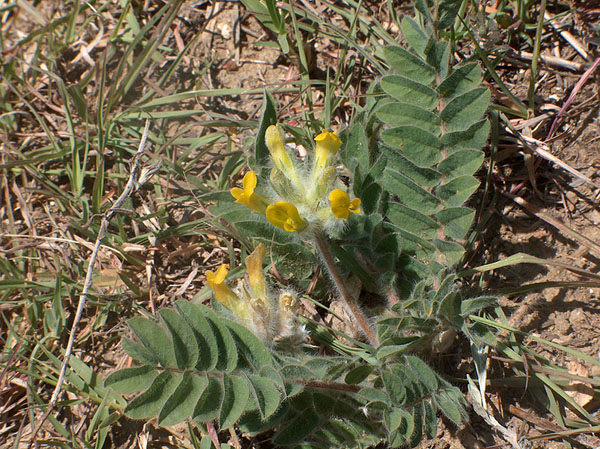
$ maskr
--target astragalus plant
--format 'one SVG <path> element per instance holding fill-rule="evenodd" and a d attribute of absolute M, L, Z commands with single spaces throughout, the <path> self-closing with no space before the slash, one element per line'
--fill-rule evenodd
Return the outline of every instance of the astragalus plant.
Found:
<path fill-rule="evenodd" d="M 453 331 L 476 336 L 476 330 L 465 317 L 490 303 L 490 298 L 463 299 L 455 273 L 475 212 L 464 204 L 479 185 L 473 174 L 480 168 L 490 124 L 484 118 L 491 95 L 481 84 L 480 67 L 475 63 L 455 64 L 450 38 L 460 1 L 416 1 L 416 19 L 404 18 L 401 27 L 407 46 L 387 46 L 381 61 L 388 69 L 370 88 L 367 102 L 355 115 L 355 120 L 337 133 L 326 129 L 304 142 L 307 154 L 302 158 L 287 144 L 295 143 L 285 123 L 277 123 L 274 102 L 268 94 L 254 152 L 241 182 L 229 191 L 215 195 L 214 222 L 238 238 L 246 252 L 245 269 L 236 269 L 237 283 L 227 280 L 230 267 L 223 265 L 205 275 L 215 298 L 214 308 L 177 300 L 174 309 L 161 309 L 159 322 L 144 317 L 129 320 L 133 338 L 123 337 L 123 347 L 137 364 L 109 376 L 106 383 L 122 393 L 142 392 L 128 402 L 125 415 L 144 420 L 157 416 L 160 426 L 189 420 L 201 427 L 214 426 L 264 438 L 276 446 L 311 447 L 366 447 L 382 443 L 392 447 L 415 446 L 425 437 L 435 437 L 439 412 L 458 424 L 465 417 L 463 393 L 426 364 L 426 356 L 451 344 Z M 302 315 L 302 295 L 318 263 L 324 277 L 313 293 L 313 300 L 326 309 L 331 299 L 340 300 L 348 314 L 348 327 L 356 330 L 353 338 Z M 262 270 L 267 253 L 274 269 L 294 274 L 292 286 L 281 287 Z"/>

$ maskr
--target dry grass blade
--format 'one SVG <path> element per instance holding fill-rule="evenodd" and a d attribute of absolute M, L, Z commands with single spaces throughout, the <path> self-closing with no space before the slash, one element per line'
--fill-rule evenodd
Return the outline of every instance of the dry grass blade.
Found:
<path fill-rule="evenodd" d="M 544 142 L 519 132 L 518 132 L 517 127 L 513 126 L 504 114 L 500 114 L 500 116 L 510 131 L 523 145 L 529 151 L 555 164 L 582 181 L 586 183 L 596 190 L 600 189 L 600 186 L 596 185 L 590 178 L 552 154 L 549 150 L 548 145 Z M 526 126 L 523 122 L 519 127 L 520 128 Z M 531 119 L 526 122 L 531 122 L 535 119 Z"/>
<path fill-rule="evenodd" d="M 516 203 L 532 214 L 561 231 L 566 236 L 578 242 L 584 246 L 587 247 L 598 256 L 600 256 L 600 244 L 596 242 L 566 225 L 561 221 L 551 216 L 523 198 L 512 194 L 508 192 L 501 192 L 506 196 L 512 199 Z"/>
<path fill-rule="evenodd" d="M 552 124 L 549 132 L 545 140 L 549 140 L 553 135 L 559 119 L 565 112 L 571 104 L 578 93 L 589 78 L 594 72 L 597 68 L 600 63 L 600 56 L 594 62 L 590 68 L 582 75 L 580 79 L 576 84 L 571 93 L 555 118 Z"/>

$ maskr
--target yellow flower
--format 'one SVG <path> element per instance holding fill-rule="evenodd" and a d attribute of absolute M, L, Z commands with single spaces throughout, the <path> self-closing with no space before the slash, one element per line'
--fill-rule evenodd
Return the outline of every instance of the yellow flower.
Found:
<path fill-rule="evenodd" d="M 248 171 L 243 179 L 243 189 L 235 187 L 230 190 L 231 195 L 237 200 L 235 202 L 243 205 L 251 209 L 252 211 L 263 214 L 265 211 L 267 204 L 267 200 L 263 197 L 255 193 L 254 193 L 257 183 L 257 178 L 254 171 Z"/>
<path fill-rule="evenodd" d="M 245 263 L 247 268 L 251 293 L 254 298 L 259 298 L 265 300 L 267 292 L 262 266 L 266 251 L 264 246 L 261 242 L 251 254 L 245 258 Z"/>
<path fill-rule="evenodd" d="M 270 152 L 272 161 L 276 167 L 280 170 L 297 186 L 301 185 L 295 166 L 285 148 L 283 137 L 283 134 L 278 125 L 270 125 L 265 132 L 265 142 Z"/>
<path fill-rule="evenodd" d="M 342 143 L 338 136 L 333 132 L 324 131 L 316 137 L 315 136 L 316 148 L 313 172 L 316 176 L 331 163 Z"/>
<path fill-rule="evenodd" d="M 351 201 L 347 193 L 340 189 L 336 189 L 331 191 L 328 198 L 331 204 L 331 209 L 334 215 L 338 218 L 347 219 L 351 212 L 356 213 L 360 213 L 361 200 L 358 197 Z"/>
<path fill-rule="evenodd" d="M 301 218 L 296 207 L 290 203 L 282 201 L 278 201 L 266 208 L 266 217 L 270 223 L 289 232 L 294 232 L 301 231 L 306 226 L 306 222 Z"/>
<path fill-rule="evenodd" d="M 216 299 L 227 308 L 239 317 L 244 318 L 248 318 L 248 311 L 247 309 L 240 299 L 224 282 L 227 275 L 229 266 L 226 264 L 222 264 L 217 270 L 215 274 L 210 270 L 206 272 L 206 283 L 212 290 Z"/>

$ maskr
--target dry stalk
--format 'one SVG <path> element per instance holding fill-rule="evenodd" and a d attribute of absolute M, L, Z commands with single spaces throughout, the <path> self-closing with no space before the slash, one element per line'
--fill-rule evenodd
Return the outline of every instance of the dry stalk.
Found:
<path fill-rule="evenodd" d="M 323 236 L 317 235 L 314 239 L 319 253 L 329 274 L 343 301 L 346 307 L 354 319 L 357 326 L 364 334 L 372 346 L 377 347 L 379 343 L 377 335 L 373 327 L 369 324 L 368 320 L 359 307 L 352 295 L 347 288 L 345 283 L 334 261 L 329 249 L 328 244 Z"/>

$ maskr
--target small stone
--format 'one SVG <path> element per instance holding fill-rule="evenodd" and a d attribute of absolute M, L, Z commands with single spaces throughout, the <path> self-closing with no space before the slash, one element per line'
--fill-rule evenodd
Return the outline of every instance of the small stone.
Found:
<path fill-rule="evenodd" d="M 554 321 L 555 329 L 559 335 L 567 335 L 571 329 L 571 323 L 569 319 L 567 319 L 566 314 L 556 314 L 556 317 Z"/>

